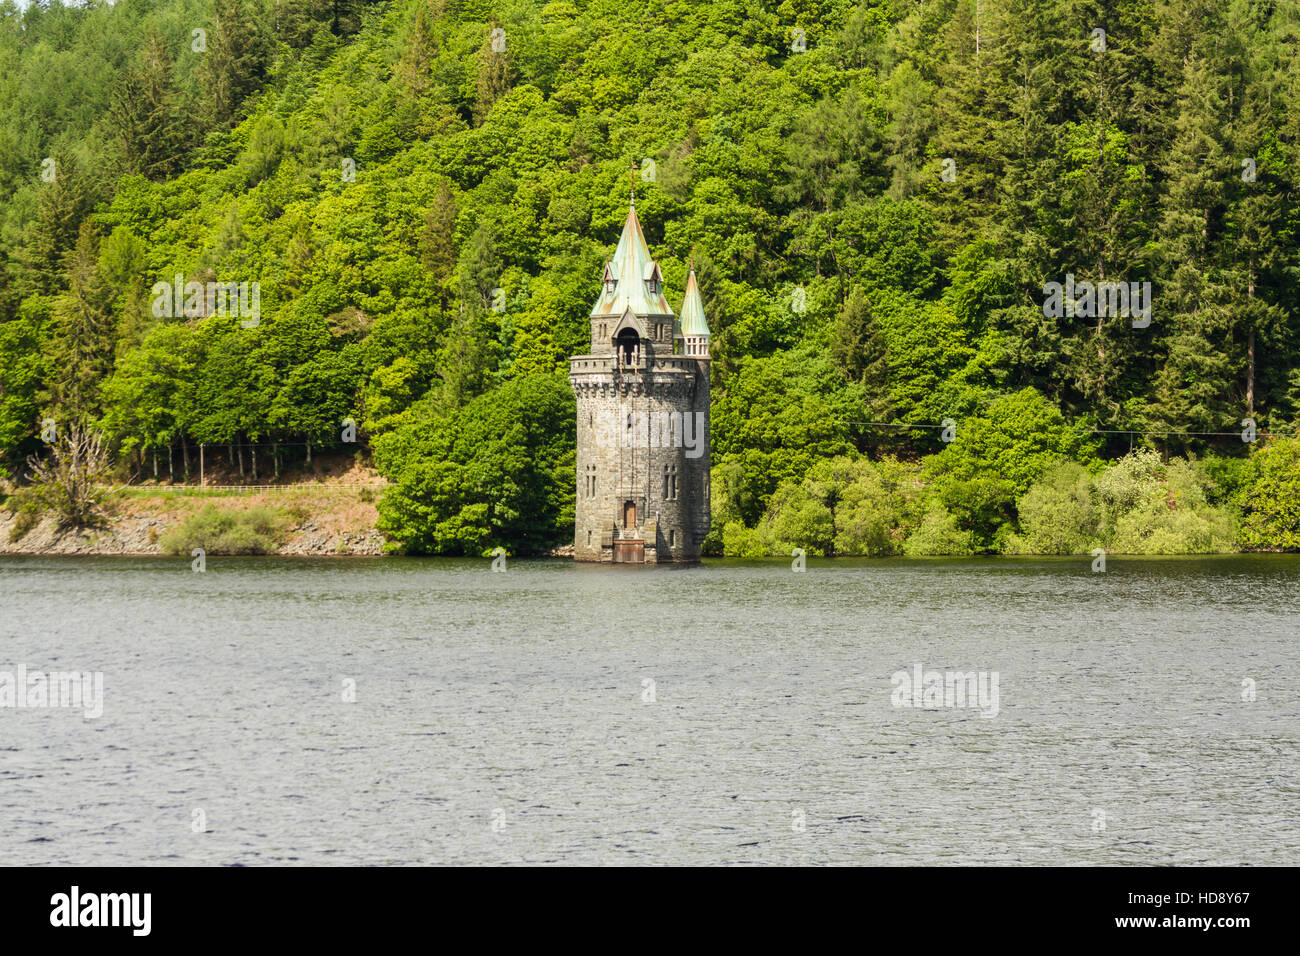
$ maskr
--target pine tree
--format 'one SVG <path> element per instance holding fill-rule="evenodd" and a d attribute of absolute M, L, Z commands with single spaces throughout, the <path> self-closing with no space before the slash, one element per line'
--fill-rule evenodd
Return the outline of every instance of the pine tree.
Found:
<path fill-rule="evenodd" d="M 863 291 L 855 285 L 836 317 L 834 337 L 831 348 L 831 360 L 851 381 L 863 383 L 866 391 L 866 412 L 875 422 L 888 414 L 889 365 L 886 347 L 869 300 Z"/>
<path fill-rule="evenodd" d="M 60 416 L 70 422 L 89 423 L 100 413 L 100 385 L 112 370 L 115 324 L 111 309 L 112 289 L 103 279 L 99 265 L 99 240 L 88 220 L 82 223 L 74 250 L 68 260 L 69 291 L 58 299 L 54 311 L 54 351 L 52 394 Z"/>
<path fill-rule="evenodd" d="M 270 51 L 267 39 L 256 20 L 245 10 L 240 0 L 214 0 L 215 22 L 210 31 L 199 72 L 203 90 L 208 100 L 207 108 L 212 121 L 219 127 L 229 126 L 234 120 L 244 99 L 259 88 L 265 80 L 270 62 Z"/>
<path fill-rule="evenodd" d="M 498 26 L 494 26 L 485 38 L 476 58 L 476 97 L 473 112 L 475 123 L 481 124 L 493 105 L 510 87 L 512 80 L 512 70 L 506 35 Z"/>
<path fill-rule="evenodd" d="M 1233 173 L 1228 180 L 1225 219 L 1225 277 L 1235 325 L 1234 338 L 1244 342 L 1245 352 L 1243 415 L 1252 416 L 1256 413 L 1260 364 L 1259 345 L 1264 336 L 1276 341 L 1285 323 L 1285 311 L 1276 303 L 1277 285 L 1286 283 L 1278 270 L 1288 262 L 1282 169 L 1277 110 L 1281 103 L 1278 86 L 1280 51 L 1279 37 L 1264 24 L 1253 21 L 1251 4 L 1234 0 L 1228 11 L 1229 36 L 1233 41 L 1239 84 L 1234 98 L 1239 108 L 1230 132 Z"/>
<path fill-rule="evenodd" d="M 458 303 L 456 314 L 439 348 L 437 364 L 441 381 L 438 391 L 438 407 L 445 410 L 456 409 L 487 388 L 489 371 L 493 367 L 495 331 L 494 313 L 495 291 L 501 282 L 501 267 L 489 224 L 482 220 L 468 241 L 457 266 L 455 280 Z"/>
<path fill-rule="evenodd" d="M 54 294 L 61 287 L 65 276 L 65 258 L 76 244 L 80 226 L 93 207 L 99 195 L 99 184 L 83 172 L 81 164 L 72 153 L 60 153 L 53 157 L 54 182 L 42 183 L 38 195 L 36 217 L 25 228 L 22 246 L 18 253 L 19 265 L 17 287 L 22 296 Z"/>
<path fill-rule="evenodd" d="M 438 54 L 438 46 L 428 20 L 427 9 L 422 3 L 416 10 L 413 24 L 402 56 L 394 69 L 395 74 L 412 97 L 418 99 L 426 94 L 432 86 L 431 67 Z"/>
<path fill-rule="evenodd" d="M 430 271 L 439 289 L 440 305 L 445 307 L 447 285 L 455 268 L 457 253 L 455 235 L 457 208 L 454 195 L 446 179 L 439 182 L 429 209 L 425 213 L 419 240 L 419 250 L 422 264 Z"/>
<path fill-rule="evenodd" d="M 1169 278 L 1155 314 L 1170 325 L 1165 337 L 1167 355 L 1155 386 L 1159 420 L 1173 430 L 1218 431 L 1234 420 L 1239 403 L 1233 394 L 1236 364 L 1232 350 L 1230 294 L 1221 270 L 1227 183 L 1235 167 L 1224 140 L 1229 123 L 1227 96 L 1220 73 L 1201 55 L 1191 55 L 1184 66 L 1184 81 L 1177 100 L 1178 118 L 1174 143 L 1164 173 L 1168 184 L 1161 226 Z"/>
<path fill-rule="evenodd" d="M 113 94 L 109 109 L 126 170 L 157 180 L 166 179 L 178 170 L 186 138 L 176 104 L 178 93 L 172 77 L 172 58 L 160 33 L 155 29 L 149 34 L 137 63 L 123 74 Z"/>

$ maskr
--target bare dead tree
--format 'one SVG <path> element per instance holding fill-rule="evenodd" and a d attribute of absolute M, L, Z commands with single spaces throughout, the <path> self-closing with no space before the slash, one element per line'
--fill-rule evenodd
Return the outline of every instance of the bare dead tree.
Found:
<path fill-rule="evenodd" d="M 45 509 L 54 512 L 64 526 L 85 527 L 101 523 L 106 518 L 102 506 L 106 493 L 105 483 L 110 473 L 109 454 L 103 443 L 103 435 L 79 425 L 72 425 L 52 443 L 49 456 L 44 458 L 33 456 L 28 459 L 33 495 Z"/>

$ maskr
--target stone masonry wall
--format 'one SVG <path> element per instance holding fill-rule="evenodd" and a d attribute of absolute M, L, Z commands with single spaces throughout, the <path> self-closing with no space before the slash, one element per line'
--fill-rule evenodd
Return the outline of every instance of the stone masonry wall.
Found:
<path fill-rule="evenodd" d="M 646 540 L 647 561 L 693 561 L 699 558 L 700 544 L 709 527 L 708 472 L 708 361 L 680 356 L 653 356 L 638 370 L 618 369 L 613 355 L 590 355 L 571 358 L 570 378 L 577 398 L 577 491 L 574 550 L 576 560 L 608 561 L 613 528 L 622 529 L 624 501 L 635 501 L 638 526 L 649 532 L 653 526 L 656 540 Z M 691 458 L 681 436 L 682 417 L 703 413 L 690 421 L 700 456 Z M 669 483 L 676 476 L 676 495 L 666 496 L 665 469 Z M 595 476 L 595 493 L 591 495 L 588 476 Z M 670 434 L 650 434 L 666 426 Z"/>

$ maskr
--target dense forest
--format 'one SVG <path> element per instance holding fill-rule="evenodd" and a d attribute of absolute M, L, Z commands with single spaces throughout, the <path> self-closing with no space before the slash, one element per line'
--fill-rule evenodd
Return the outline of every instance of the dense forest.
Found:
<path fill-rule="evenodd" d="M 391 0 L 98 0 L 75 4 L 0 1 L 0 471 L 19 486 L 59 431 L 102 434 L 120 481 L 196 480 L 195 446 L 217 447 L 258 478 L 353 436 L 390 482 L 379 525 L 397 549 L 437 553 L 537 550 L 572 538 L 574 410 L 565 359 L 586 346 L 587 318 L 635 182 L 640 216 L 674 302 L 693 256 L 712 333 L 714 553 L 905 554 L 1175 552 L 1300 548 L 1300 203 L 1300 0 Z M 1047 304 L 1052 282 L 1073 290 L 1062 308 Z M 1134 290 L 1132 311 L 1116 307 L 1115 283 Z M 209 290 L 230 285 L 233 309 Z"/>

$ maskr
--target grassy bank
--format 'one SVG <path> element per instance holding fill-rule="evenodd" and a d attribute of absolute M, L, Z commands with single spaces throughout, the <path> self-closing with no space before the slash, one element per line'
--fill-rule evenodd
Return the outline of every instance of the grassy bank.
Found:
<path fill-rule="evenodd" d="M 105 519 L 94 526 L 78 529 L 62 527 L 53 515 L 30 516 L 14 509 L 9 501 L 0 512 L 0 554 L 187 554 L 196 546 L 212 553 L 304 555 L 376 555 L 382 553 L 383 537 L 375 530 L 376 504 L 383 487 L 310 483 L 242 491 L 185 486 L 131 487 L 112 491 L 105 500 Z"/>

